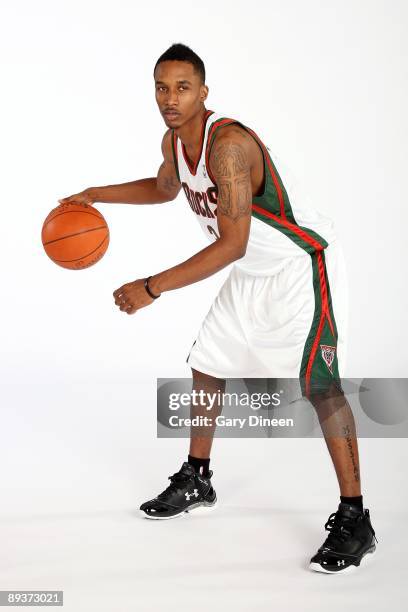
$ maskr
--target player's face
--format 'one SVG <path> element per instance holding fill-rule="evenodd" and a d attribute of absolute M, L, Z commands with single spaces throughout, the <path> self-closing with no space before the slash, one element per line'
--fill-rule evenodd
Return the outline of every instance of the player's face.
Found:
<path fill-rule="evenodd" d="M 158 65 L 155 72 L 155 94 L 157 103 L 167 127 L 172 128 L 178 128 L 198 113 L 204 100 L 206 99 L 208 92 L 207 87 L 201 83 L 200 76 L 195 72 L 192 64 L 190 62 L 173 60 L 162 62 Z"/>

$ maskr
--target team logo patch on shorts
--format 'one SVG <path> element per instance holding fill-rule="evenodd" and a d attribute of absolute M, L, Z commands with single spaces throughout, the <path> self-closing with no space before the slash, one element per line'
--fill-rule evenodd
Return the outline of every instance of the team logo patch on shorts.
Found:
<path fill-rule="evenodd" d="M 332 367 L 335 355 L 336 347 L 331 346 L 327 345 L 320 345 L 321 351 L 322 356 L 330 372 L 333 374 Z"/>

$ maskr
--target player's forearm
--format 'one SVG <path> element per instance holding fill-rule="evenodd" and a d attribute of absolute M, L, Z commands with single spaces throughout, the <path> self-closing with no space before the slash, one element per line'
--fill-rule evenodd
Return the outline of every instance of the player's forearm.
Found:
<path fill-rule="evenodd" d="M 118 203 L 139 204 L 150 204 L 163 203 L 171 200 L 164 193 L 159 191 L 157 187 L 157 178 L 153 177 L 120 184 L 96 187 L 92 187 L 87 190 L 94 202 Z"/>
<path fill-rule="evenodd" d="M 152 292 L 158 295 L 163 292 L 168 291 L 186 286 L 207 278 L 241 257 L 245 254 L 245 249 L 241 246 L 235 244 L 221 238 L 214 243 L 199 252 L 189 259 L 182 263 L 158 274 L 152 276 L 149 282 L 149 286 Z"/>

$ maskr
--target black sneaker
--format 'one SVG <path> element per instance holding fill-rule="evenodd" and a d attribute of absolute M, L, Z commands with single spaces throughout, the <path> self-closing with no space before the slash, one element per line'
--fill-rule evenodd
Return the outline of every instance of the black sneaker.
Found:
<path fill-rule="evenodd" d="M 309 567 L 313 570 L 328 573 L 341 573 L 353 571 L 359 566 L 362 559 L 367 553 L 374 553 L 376 546 L 374 540 L 378 543 L 371 522 L 368 508 L 362 511 L 356 506 L 340 502 L 337 512 L 331 514 L 325 525 L 325 529 L 330 532 L 323 544 L 312 558 Z"/>
<path fill-rule="evenodd" d="M 171 519 L 189 512 L 195 508 L 202 507 L 210 509 L 215 507 L 217 500 L 215 491 L 212 486 L 211 479 L 213 473 L 210 469 L 208 476 L 204 476 L 195 472 L 195 468 L 188 463 L 184 462 L 179 472 L 168 477 L 171 483 L 166 490 L 161 493 L 155 498 L 144 503 L 140 506 L 140 510 L 145 518 L 154 519 Z"/>

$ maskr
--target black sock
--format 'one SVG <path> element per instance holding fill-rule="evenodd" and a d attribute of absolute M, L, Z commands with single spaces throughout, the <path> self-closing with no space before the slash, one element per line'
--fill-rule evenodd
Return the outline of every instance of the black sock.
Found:
<path fill-rule="evenodd" d="M 209 470 L 209 468 L 210 458 L 205 459 L 194 457 L 195 456 L 188 455 L 188 463 L 193 466 L 196 472 L 204 476 L 204 477 L 208 476 Z M 201 470 L 200 468 L 202 468 L 202 472 Z"/>
<path fill-rule="evenodd" d="M 360 494 L 360 496 L 351 497 L 343 496 L 340 495 L 340 499 L 342 503 L 345 503 L 357 506 L 358 507 L 363 511 L 363 498 Z"/>

